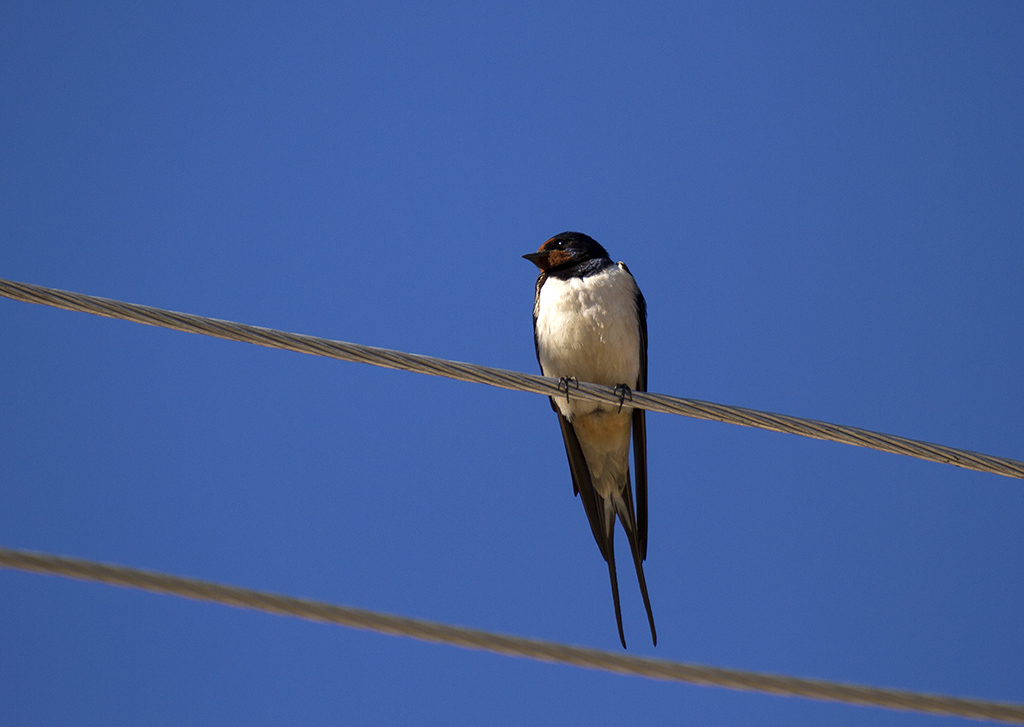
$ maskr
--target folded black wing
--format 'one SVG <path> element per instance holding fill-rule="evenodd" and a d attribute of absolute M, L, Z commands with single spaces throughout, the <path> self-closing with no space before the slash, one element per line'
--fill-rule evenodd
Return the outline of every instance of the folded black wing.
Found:
<path fill-rule="evenodd" d="M 610 529 L 606 527 L 604 507 L 599 502 L 593 487 L 591 476 L 579 442 L 571 423 L 559 413 L 558 416 L 570 468 L 575 493 L 580 496 L 594 536 L 604 558 L 608 561 L 614 557 L 611 547 L 611 539 L 608 535 Z"/>
<path fill-rule="evenodd" d="M 647 473 L 645 409 L 634 409 L 632 415 L 632 429 L 636 491 L 637 536 L 640 549 L 641 559 L 646 559 L 647 549 L 648 518 Z M 648 343 L 645 299 L 637 287 L 636 304 L 640 337 L 640 368 L 639 377 L 635 387 L 636 391 L 647 391 L 647 378 L 648 368 L 647 351 Z"/>

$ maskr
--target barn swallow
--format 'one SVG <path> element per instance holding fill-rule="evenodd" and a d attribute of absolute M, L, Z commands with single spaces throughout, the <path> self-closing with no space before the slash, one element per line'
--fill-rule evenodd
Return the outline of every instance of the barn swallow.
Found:
<path fill-rule="evenodd" d="M 623 262 L 613 263 L 603 247 L 586 234 L 566 231 L 546 241 L 536 252 L 522 256 L 541 269 L 536 284 L 533 314 L 535 350 L 543 375 L 559 379 L 567 395 L 550 398 L 559 421 L 574 488 L 581 499 L 595 539 L 608 566 L 618 632 L 625 649 L 613 545 L 616 517 L 621 523 L 628 539 L 654 645 L 657 638 L 642 565 L 647 549 L 647 488 L 645 410 L 623 406 L 631 391 L 647 391 L 647 348 L 646 303 L 633 277 Z M 569 398 L 569 387 L 581 381 L 616 387 L 621 397 L 619 406 Z M 629 445 L 632 433 L 636 486 L 636 510 L 630 483 Z"/>

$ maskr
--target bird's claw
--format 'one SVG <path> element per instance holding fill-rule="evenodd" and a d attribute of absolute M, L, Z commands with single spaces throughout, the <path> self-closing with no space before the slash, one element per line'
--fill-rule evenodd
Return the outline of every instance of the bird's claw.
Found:
<path fill-rule="evenodd" d="M 617 384 L 613 389 L 619 396 L 619 407 L 617 413 L 621 413 L 624 402 L 627 396 L 632 403 L 632 395 L 630 387 L 624 384 Z"/>
<path fill-rule="evenodd" d="M 578 391 L 579 385 L 578 379 L 574 376 L 567 377 L 559 377 L 558 388 L 560 392 L 564 388 L 566 396 L 566 402 L 569 403 L 569 387 L 570 381 Z"/>

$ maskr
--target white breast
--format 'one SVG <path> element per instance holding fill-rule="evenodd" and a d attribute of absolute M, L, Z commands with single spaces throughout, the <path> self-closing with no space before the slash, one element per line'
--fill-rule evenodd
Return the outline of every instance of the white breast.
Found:
<path fill-rule="evenodd" d="M 578 380 L 613 386 L 621 383 L 636 388 L 640 371 L 640 336 L 637 306 L 637 286 L 631 275 L 620 265 L 614 265 L 595 275 L 565 280 L 549 277 L 541 288 L 538 304 L 536 328 L 540 364 L 544 375 L 558 378 L 575 376 Z M 584 413 L 599 405 L 573 401 L 572 413 Z M 563 411 L 568 417 L 571 411 Z"/>

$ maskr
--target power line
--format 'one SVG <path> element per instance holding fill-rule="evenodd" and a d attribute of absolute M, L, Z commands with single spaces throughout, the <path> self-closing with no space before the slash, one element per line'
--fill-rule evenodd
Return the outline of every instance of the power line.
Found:
<path fill-rule="evenodd" d="M 1024 705 L 932 695 L 641 658 L 445 625 L 122 567 L 0 548 L 0 566 L 65 576 L 174 595 L 488 651 L 651 678 L 929 713 L 988 719 L 1024 724 Z M 565 392 L 556 379 L 257 327 L 0 279 L 0 295 L 18 300 L 281 349 L 547 395 L 564 396 L 618 405 L 620 396 L 612 388 L 581 382 Z M 1024 478 L 1024 463 L 850 427 L 742 408 L 643 392 L 634 392 L 632 404 L 640 408 L 835 441 L 1017 478 Z"/>
<path fill-rule="evenodd" d="M 1006 703 L 848 684 L 622 655 L 587 648 L 494 633 L 359 609 L 136 569 L 47 554 L 0 548 L 0 567 L 56 575 L 249 609 L 460 647 L 647 678 L 906 711 L 1024 724 L 1024 704 Z"/>
<path fill-rule="evenodd" d="M 338 359 L 546 395 L 562 396 L 618 405 L 621 397 L 613 388 L 584 382 L 560 388 L 556 379 L 450 360 L 275 330 L 6 280 L 0 279 L 0 295 L 17 300 L 247 343 Z M 647 410 L 727 423 L 843 443 L 1015 478 L 1024 478 L 1024 462 L 826 422 L 647 392 L 633 392 L 631 405 Z"/>

